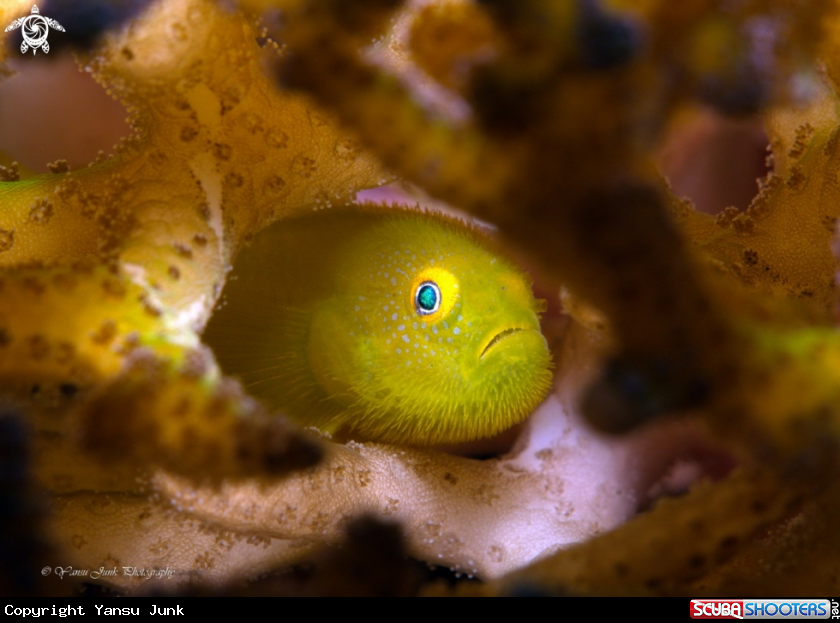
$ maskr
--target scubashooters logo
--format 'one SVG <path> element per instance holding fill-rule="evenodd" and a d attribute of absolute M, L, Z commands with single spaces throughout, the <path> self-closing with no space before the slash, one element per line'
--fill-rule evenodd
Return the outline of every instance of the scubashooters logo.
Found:
<path fill-rule="evenodd" d="M 49 53 L 49 45 L 47 39 L 50 27 L 62 32 L 66 31 L 57 21 L 40 15 L 37 5 L 33 5 L 30 15 L 15 20 L 4 30 L 8 32 L 22 27 L 22 32 L 23 42 L 21 45 L 21 52 L 26 53 L 28 49 L 32 49 L 34 55 L 38 48 L 42 48 L 45 53 Z"/>
<path fill-rule="evenodd" d="M 828 599 L 692 599 L 690 605 L 690 618 L 695 619 L 824 619 L 832 618 L 832 605 Z"/>

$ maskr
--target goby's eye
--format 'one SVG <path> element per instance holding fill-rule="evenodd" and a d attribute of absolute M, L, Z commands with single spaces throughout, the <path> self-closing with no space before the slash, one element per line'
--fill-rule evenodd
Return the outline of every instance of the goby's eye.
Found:
<path fill-rule="evenodd" d="M 418 286 L 415 292 L 415 308 L 418 314 L 423 315 L 431 315 L 439 310 L 441 302 L 441 295 L 437 284 L 431 281 L 425 281 Z"/>

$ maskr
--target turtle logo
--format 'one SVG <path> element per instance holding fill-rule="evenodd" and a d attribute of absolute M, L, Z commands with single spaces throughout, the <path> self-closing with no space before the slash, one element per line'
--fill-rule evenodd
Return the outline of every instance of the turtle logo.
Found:
<path fill-rule="evenodd" d="M 7 32 L 22 27 L 23 42 L 21 45 L 21 52 L 24 53 L 31 47 L 34 55 L 39 47 L 42 48 L 45 53 L 49 53 L 49 45 L 47 41 L 48 32 L 50 27 L 63 32 L 66 31 L 57 21 L 40 15 L 37 5 L 33 5 L 30 15 L 15 20 L 4 30 Z"/>

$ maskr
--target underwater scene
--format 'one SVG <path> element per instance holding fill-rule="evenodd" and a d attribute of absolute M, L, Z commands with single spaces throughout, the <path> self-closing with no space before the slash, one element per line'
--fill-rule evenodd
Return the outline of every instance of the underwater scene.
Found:
<path fill-rule="evenodd" d="M 44 0 L 41 4 L 0 2 L 0 375 L 0 591 L 11 596 L 142 595 L 329 596 L 601 596 L 816 597 L 840 593 L 840 235 L 840 0 Z"/>

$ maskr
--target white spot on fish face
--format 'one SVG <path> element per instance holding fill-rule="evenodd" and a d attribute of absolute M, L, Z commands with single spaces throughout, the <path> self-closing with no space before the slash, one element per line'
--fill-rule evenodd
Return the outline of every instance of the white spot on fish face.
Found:
<path fill-rule="evenodd" d="M 397 330 L 400 331 L 404 331 L 405 329 L 405 325 L 401 324 L 397 326 Z"/>
<path fill-rule="evenodd" d="M 456 335 L 460 334 L 460 329 L 459 327 L 455 327 L 453 330 L 453 333 Z"/>
<path fill-rule="evenodd" d="M 390 280 L 390 282 L 392 286 L 396 286 L 396 279 L 392 277 Z"/>
<path fill-rule="evenodd" d="M 410 341 L 408 336 L 406 335 L 402 335 L 402 340 L 407 343 Z M 415 345 L 416 347 L 416 344 Z"/>

